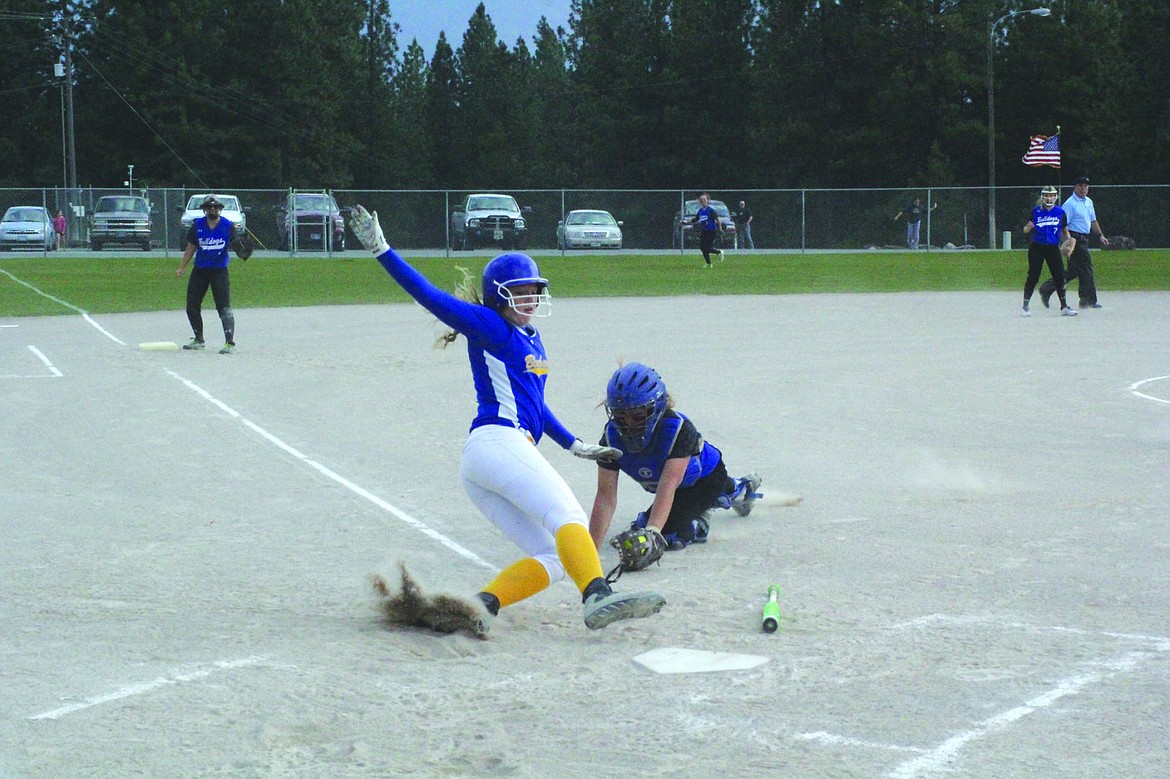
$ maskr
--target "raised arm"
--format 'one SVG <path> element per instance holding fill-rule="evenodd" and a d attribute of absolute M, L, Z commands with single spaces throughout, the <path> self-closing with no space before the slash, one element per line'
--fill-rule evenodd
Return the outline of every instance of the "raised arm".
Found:
<path fill-rule="evenodd" d="M 352 210 L 351 226 L 354 233 L 397 283 L 420 304 L 445 324 L 465 335 L 488 342 L 501 342 L 507 338 L 510 325 L 495 312 L 485 306 L 463 300 L 437 287 L 396 253 L 386 241 L 375 212 L 371 214 L 360 204 Z"/>

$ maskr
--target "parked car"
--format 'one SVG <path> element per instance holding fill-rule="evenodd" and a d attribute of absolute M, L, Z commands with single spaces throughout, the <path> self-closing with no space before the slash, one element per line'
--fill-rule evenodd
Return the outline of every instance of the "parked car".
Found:
<path fill-rule="evenodd" d="M 339 208 L 336 199 L 329 193 L 294 193 L 288 199 L 287 203 L 276 208 L 279 248 L 288 252 L 294 239 L 297 250 L 317 249 L 339 252 L 345 251 L 345 218 L 350 210 Z"/>
<path fill-rule="evenodd" d="M 603 248 L 618 249 L 622 248 L 622 222 L 615 219 L 610 212 L 602 210 L 573 210 L 568 213 L 563 221 L 558 222 L 556 233 L 558 249 L 591 248 Z"/>
<path fill-rule="evenodd" d="M 112 244 L 135 245 L 141 247 L 144 252 L 152 249 L 151 230 L 152 207 L 147 198 L 129 195 L 116 195 L 100 197 L 94 208 L 90 238 L 90 246 L 93 251 L 100 251 L 104 246 Z"/>
<path fill-rule="evenodd" d="M 38 206 L 14 206 L 7 209 L 0 222 L 0 249 L 33 249 L 39 251 L 53 250 L 55 243 L 55 237 L 50 214 L 46 208 Z"/>
<path fill-rule="evenodd" d="M 528 228 L 525 216 L 533 210 L 529 205 L 521 208 L 513 197 L 501 194 L 478 193 L 468 195 L 462 204 L 456 207 L 451 214 L 450 231 L 451 248 L 467 250 L 480 246 L 495 245 L 505 248 L 523 249 L 527 247 L 528 237 Z"/>
<path fill-rule="evenodd" d="M 686 246 L 697 246 L 699 242 L 699 232 L 696 225 L 690 221 L 697 215 L 699 208 L 699 200 L 686 200 L 683 212 L 676 212 L 674 220 L 672 246 L 677 249 Z M 730 247 L 735 245 L 736 227 L 728 207 L 723 201 L 715 200 L 709 200 L 709 206 L 715 210 L 723 229 L 722 236 L 722 241 L 717 237 L 715 243 L 716 247 L 726 246 Z"/>
<path fill-rule="evenodd" d="M 180 221 L 181 232 L 180 239 L 180 248 L 185 248 L 187 235 L 195 219 L 204 216 L 201 205 L 205 198 L 212 196 L 224 204 L 220 216 L 236 225 L 238 234 L 242 236 L 247 227 L 245 210 L 241 205 L 238 197 L 234 195 L 211 193 L 191 195 L 185 208 L 179 206 L 179 210 L 183 212 Z"/>

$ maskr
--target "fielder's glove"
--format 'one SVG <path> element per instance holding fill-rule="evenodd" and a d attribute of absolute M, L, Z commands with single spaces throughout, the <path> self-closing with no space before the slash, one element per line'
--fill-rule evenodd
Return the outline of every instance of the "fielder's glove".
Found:
<path fill-rule="evenodd" d="M 622 457 L 623 453 L 621 450 L 611 447 L 592 444 L 586 444 L 577 438 L 569 448 L 570 453 L 582 458 L 595 461 L 600 460 L 610 462 L 616 461 Z"/>
<path fill-rule="evenodd" d="M 254 246 L 250 237 L 246 234 L 236 238 L 232 244 L 232 248 L 240 260 L 247 261 L 254 251 Z"/>
<path fill-rule="evenodd" d="M 376 211 L 371 214 L 365 207 L 359 204 L 352 209 L 350 225 L 353 232 L 366 249 L 371 251 L 373 255 L 377 257 L 389 250 L 390 246 L 386 240 L 378 221 L 378 216 Z"/>
<path fill-rule="evenodd" d="M 618 552 L 620 560 L 619 566 L 622 572 L 642 570 L 661 559 L 667 547 L 665 540 L 659 531 L 651 525 L 644 528 L 631 528 L 613 537 L 609 542 Z"/>
<path fill-rule="evenodd" d="M 1066 241 L 1061 244 L 1060 249 L 1063 258 L 1067 261 L 1073 252 L 1077 244 L 1077 239 L 1070 236 Z"/>

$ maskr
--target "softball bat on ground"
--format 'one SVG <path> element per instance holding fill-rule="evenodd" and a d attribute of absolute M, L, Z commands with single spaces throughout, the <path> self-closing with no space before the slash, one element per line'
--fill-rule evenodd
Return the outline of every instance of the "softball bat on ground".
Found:
<path fill-rule="evenodd" d="M 138 345 L 139 350 L 146 351 L 171 351 L 179 349 L 179 345 L 175 342 L 165 341 L 163 342 L 143 342 Z"/>

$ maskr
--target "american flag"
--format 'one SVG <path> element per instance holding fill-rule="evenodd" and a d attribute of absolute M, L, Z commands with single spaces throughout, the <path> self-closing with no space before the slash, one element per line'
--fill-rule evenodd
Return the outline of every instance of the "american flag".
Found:
<path fill-rule="evenodd" d="M 1059 169 L 1061 165 L 1059 141 L 1059 134 L 1054 136 L 1035 135 L 1031 137 L 1029 147 L 1022 159 L 1023 163 L 1030 166 L 1049 166 Z"/>

